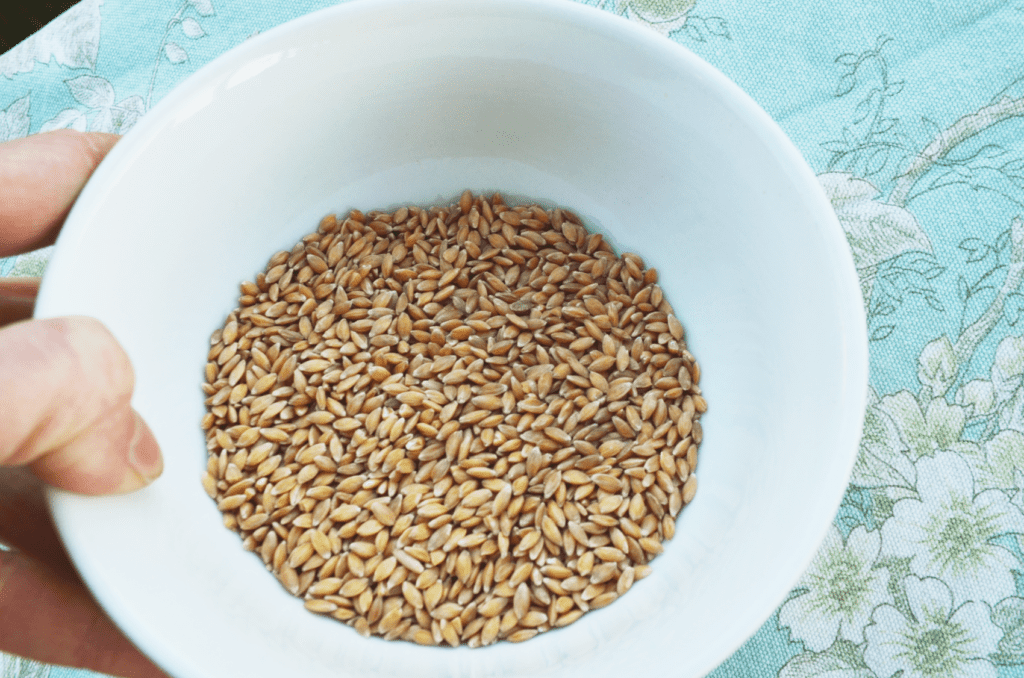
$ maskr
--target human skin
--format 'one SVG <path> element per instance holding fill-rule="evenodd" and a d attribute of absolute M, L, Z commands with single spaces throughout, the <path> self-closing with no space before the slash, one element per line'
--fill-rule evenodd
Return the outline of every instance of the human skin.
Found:
<path fill-rule="evenodd" d="M 0 279 L 0 542 L 12 550 L 0 550 L 0 650 L 44 662 L 87 669 L 126 678 L 153 678 L 166 676 L 125 638 L 94 601 L 71 564 L 54 529 L 43 496 L 44 484 L 90 495 L 127 493 L 142 488 L 162 473 L 162 454 L 149 428 L 130 405 L 135 376 L 127 356 L 109 331 L 98 320 L 82 317 L 31 320 L 39 279 Z M 58 130 L 0 144 L 0 258 L 51 244 L 86 180 L 119 138 L 115 135 Z"/>

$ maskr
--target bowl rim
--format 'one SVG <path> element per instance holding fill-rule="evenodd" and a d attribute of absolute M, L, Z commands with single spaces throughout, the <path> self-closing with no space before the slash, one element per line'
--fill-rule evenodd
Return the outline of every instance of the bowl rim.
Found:
<path fill-rule="evenodd" d="M 682 45 L 619 15 L 574 1 L 556 0 L 353 0 L 314 11 L 279 24 L 224 51 L 177 84 L 124 136 L 97 168 L 70 211 L 52 254 L 51 265 L 62 266 L 64 261 L 73 257 L 74 242 L 85 237 L 91 215 L 132 163 L 164 129 L 191 114 L 189 107 L 197 92 L 215 85 L 266 53 L 266 48 L 288 34 L 301 33 L 316 24 L 406 7 L 433 7 L 435 12 L 464 13 L 479 8 L 510 8 L 539 15 L 557 15 L 587 30 L 631 41 L 639 48 L 669 54 L 680 70 L 697 76 L 728 103 L 738 117 L 752 127 L 790 173 L 819 224 L 826 246 L 840 254 L 840 270 L 835 271 L 842 303 L 851 313 L 843 316 L 853 324 L 845 328 L 843 353 L 845 378 L 839 390 L 852 407 L 842 416 L 855 435 L 836 442 L 837 468 L 842 469 L 843 487 L 837 491 L 829 513 L 817 519 L 815 547 L 803 555 L 801 568 L 791 573 L 786 590 L 757 600 L 757 613 L 745 616 L 730 643 L 701 667 L 701 675 L 716 668 L 752 637 L 782 603 L 812 561 L 834 520 L 856 461 L 868 398 L 869 374 L 867 326 L 859 280 L 845 235 L 830 203 L 807 161 L 782 129 L 753 98 L 715 67 Z M 126 636 L 158 664 L 175 675 L 191 676 L 197 673 L 186 658 L 177 655 L 158 638 L 149 635 L 132 625 L 132 614 L 117 604 L 117 592 L 105 585 L 88 553 L 87 544 L 61 523 L 64 492 L 48 487 L 45 494 L 53 521 L 75 567 L 100 605 Z M 44 317 L 59 295 L 43 278 L 34 317 Z"/>

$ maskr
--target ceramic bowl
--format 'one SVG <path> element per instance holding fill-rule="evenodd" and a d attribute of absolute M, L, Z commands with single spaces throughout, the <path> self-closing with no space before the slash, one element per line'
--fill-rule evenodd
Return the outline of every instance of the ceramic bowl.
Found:
<path fill-rule="evenodd" d="M 37 315 L 87 314 L 103 320 L 125 347 L 137 370 L 135 405 L 150 424 L 164 452 L 167 470 L 150 488 L 126 497 L 92 498 L 52 491 L 52 512 L 74 562 L 102 605 L 138 646 L 176 678 L 394 676 L 701 676 L 726 658 L 767 619 L 807 567 L 841 500 L 858 446 L 867 389 L 866 330 L 857 278 L 843 233 L 812 172 L 784 134 L 741 89 L 687 50 L 627 20 L 571 2 L 530 0 L 364 0 L 313 13 L 252 38 L 196 72 L 149 112 L 101 164 L 68 218 L 43 284 Z M 647 577 L 616 603 L 525 643 L 451 650 L 361 637 L 352 628 L 306 611 L 229 532 L 199 482 L 205 463 L 200 383 L 210 334 L 237 303 L 238 283 L 261 271 L 270 255 L 310 232 L 327 212 L 452 202 L 465 188 L 571 208 L 622 251 L 636 251 L 660 271 L 660 283 L 686 327 L 689 347 L 701 363 L 707 402 L 697 498 L 681 513 L 676 534 Z"/>

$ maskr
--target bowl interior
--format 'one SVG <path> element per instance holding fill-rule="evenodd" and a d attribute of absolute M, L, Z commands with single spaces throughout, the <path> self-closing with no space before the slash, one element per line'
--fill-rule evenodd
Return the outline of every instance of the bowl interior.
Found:
<path fill-rule="evenodd" d="M 77 566 L 111 615 L 145 651 L 179 678 L 221 678 L 226 675 L 382 676 L 513 675 L 618 675 L 642 662 L 657 674 L 699 676 L 721 661 L 765 620 L 807 565 L 836 509 L 856 453 L 866 385 L 866 338 L 856 279 L 841 231 L 807 166 L 768 117 L 724 77 L 686 51 L 618 18 L 567 2 L 389 1 L 344 5 L 319 12 L 250 40 L 197 73 L 146 117 L 103 163 L 72 212 L 44 281 L 38 315 L 88 314 L 103 319 L 127 349 L 137 371 L 136 407 L 150 423 L 165 453 L 166 474 L 150 488 L 131 496 L 97 499 L 52 492 L 53 512 Z M 659 270 L 661 283 L 688 332 L 688 344 L 701 364 L 708 403 L 697 500 L 681 514 L 676 537 L 654 564 L 654 573 L 614 604 L 525 644 L 453 651 L 361 638 L 348 626 L 307 613 L 227 529 L 198 482 L 205 465 L 200 384 L 209 335 L 236 304 L 239 281 L 253 278 L 274 251 L 290 247 L 328 212 L 453 201 L 466 188 L 570 207 L 623 251 L 636 251 Z"/>

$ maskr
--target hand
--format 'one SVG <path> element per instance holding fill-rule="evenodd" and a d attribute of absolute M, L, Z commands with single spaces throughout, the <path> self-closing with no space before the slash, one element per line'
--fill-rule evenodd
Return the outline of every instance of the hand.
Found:
<path fill-rule="evenodd" d="M 134 375 L 127 356 L 107 329 L 96 320 L 80 317 L 29 321 L 39 279 L 0 279 L 0 541 L 14 550 L 0 550 L 0 650 L 48 663 L 78 667 L 129 678 L 165 676 L 128 641 L 98 607 L 75 572 L 55 532 L 42 496 L 42 482 L 83 494 L 129 493 L 148 484 L 162 472 L 161 453 L 149 428 L 130 406 Z M 119 137 L 108 134 L 85 134 L 62 130 L 0 144 L 0 258 L 51 244 L 84 183 Z"/>

